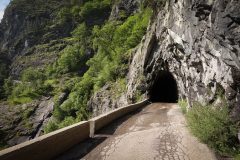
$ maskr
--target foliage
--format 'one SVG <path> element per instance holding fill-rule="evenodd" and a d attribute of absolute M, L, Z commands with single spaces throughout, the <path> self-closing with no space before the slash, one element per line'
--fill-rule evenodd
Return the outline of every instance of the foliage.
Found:
<path fill-rule="evenodd" d="M 0 99 L 5 98 L 8 94 L 6 93 L 3 84 L 4 86 L 4 79 L 6 79 L 8 75 L 8 65 L 7 60 L 4 59 L 6 58 L 0 56 Z"/>
<path fill-rule="evenodd" d="M 45 134 L 49 133 L 58 129 L 58 125 L 53 121 L 52 121 L 48 122 L 48 123 L 44 128 L 44 132 Z"/>
<path fill-rule="evenodd" d="M 115 2 L 114 0 L 87 0 L 83 1 L 71 0 L 58 1 L 54 0 L 48 3 L 44 3 L 43 0 L 36 2 L 40 6 L 37 5 L 31 8 L 33 0 L 12 0 L 10 9 L 17 6 L 20 15 L 29 15 L 29 19 L 36 19 L 49 15 L 46 19 L 53 18 L 53 21 L 47 21 L 36 27 L 32 27 L 38 31 L 29 30 L 29 32 L 37 35 L 44 34 L 43 38 L 39 37 L 36 41 L 44 40 L 43 44 L 37 46 L 29 51 L 28 55 L 35 51 L 43 53 L 39 58 L 36 53 L 26 57 L 26 59 L 20 57 L 22 64 L 27 63 L 25 66 L 32 66 L 28 61 L 35 61 L 43 57 L 50 57 L 49 53 L 53 53 L 51 59 L 58 58 L 53 64 L 37 68 L 24 68 L 20 78 L 18 80 L 6 79 L 4 85 L 4 90 L 10 104 L 20 104 L 27 103 L 42 96 L 52 96 L 56 97 L 61 93 L 66 91 L 70 93 L 66 101 L 61 104 L 57 102 L 54 107 L 53 119 L 45 128 L 46 133 L 63 127 L 82 120 L 88 119 L 90 114 L 87 108 L 87 103 L 92 95 L 107 83 L 113 84 L 118 83 L 113 88 L 112 92 L 118 97 L 124 91 L 126 86 L 124 78 L 127 72 L 130 54 L 130 50 L 137 46 L 140 42 L 146 31 L 152 13 L 151 9 L 147 8 L 126 18 L 122 21 L 109 21 L 105 23 L 104 21 L 110 15 L 111 7 Z M 63 36 L 70 36 L 67 38 L 61 38 L 55 41 L 50 37 L 60 36 L 54 32 L 62 34 L 63 28 L 67 30 Z M 24 117 L 27 117 L 31 112 L 30 110 L 25 113 Z M 46 63 L 54 61 L 46 60 Z"/>
<path fill-rule="evenodd" d="M 98 49 L 97 55 L 88 62 L 90 69 L 94 70 L 93 76 L 96 77 L 95 82 L 94 89 L 96 90 L 104 85 L 108 81 L 113 81 L 120 77 L 125 76 L 126 69 L 126 64 L 128 60 L 128 50 L 135 47 L 141 40 L 141 39 L 145 33 L 151 14 L 151 10 L 147 8 L 144 12 L 133 15 L 135 16 L 130 16 L 124 23 L 120 24 L 117 22 L 110 22 L 105 25 L 101 28 L 97 26 L 93 29 L 94 40 L 93 41 L 93 45 L 95 49 Z"/>
<path fill-rule="evenodd" d="M 83 6 L 82 8 L 81 6 L 81 10 L 80 14 L 85 20 L 89 19 L 93 17 L 100 17 L 107 13 L 105 12 L 110 12 L 111 6 L 111 0 L 94 0 L 90 1 L 87 1 Z"/>
<path fill-rule="evenodd" d="M 140 90 L 136 90 L 134 94 L 133 100 L 135 101 L 133 102 L 140 102 L 142 99 L 142 95 L 143 95 L 141 91 Z"/>
<path fill-rule="evenodd" d="M 236 155 L 234 159 L 236 160 L 240 160 L 240 154 Z"/>
<path fill-rule="evenodd" d="M 7 98 L 11 93 L 13 88 L 13 81 L 10 76 L 9 78 L 4 80 L 3 91 L 4 89 L 4 94 Z"/>
<path fill-rule="evenodd" d="M 129 55 L 129 50 L 135 47 L 141 40 L 146 31 L 147 26 L 152 13 L 150 9 L 147 9 L 142 12 L 129 17 L 125 22 L 121 22 L 111 21 L 102 26 L 95 26 L 92 31 L 92 36 L 86 28 L 84 24 L 80 25 L 73 33 L 73 40 L 77 46 L 89 46 L 92 44 L 94 49 L 96 53 L 94 57 L 90 59 L 87 63 L 89 69 L 83 76 L 80 81 L 75 84 L 68 98 L 64 103 L 59 106 L 55 107 L 54 116 L 57 122 L 49 124 L 49 128 L 54 128 L 55 124 L 60 128 L 75 122 L 77 122 L 73 120 L 84 120 L 88 118 L 90 114 L 87 108 L 87 103 L 91 96 L 95 92 L 104 85 L 108 82 L 113 82 L 117 81 L 122 84 L 115 88 L 120 91 L 125 90 L 125 84 L 123 80 L 121 80 L 125 77 L 127 70 L 127 66 Z M 65 57 L 65 51 L 59 59 L 55 67 L 55 68 L 59 68 L 66 69 L 63 73 L 70 72 L 73 68 L 67 67 L 76 60 L 79 60 L 81 56 L 77 57 L 78 54 L 74 54 L 73 59 L 70 55 L 68 50 Z M 73 48 L 71 47 L 72 51 L 76 52 L 77 48 Z M 69 58 L 73 60 L 66 61 L 68 63 L 62 63 Z M 76 63 L 76 69 L 82 66 Z M 60 64 L 65 64 L 63 68 Z M 116 96 L 120 94 L 117 91 Z M 60 60 L 64 58 L 64 61 Z"/>
<path fill-rule="evenodd" d="M 48 122 L 48 123 L 44 128 L 44 132 L 45 134 L 49 133 L 58 129 L 60 129 L 73 124 L 77 122 L 79 120 L 72 118 L 74 117 L 64 117 L 66 118 L 62 121 L 61 122 L 56 120 L 50 120 L 50 122 Z"/>
<path fill-rule="evenodd" d="M 81 59 L 84 55 L 84 51 L 86 51 L 82 48 L 79 49 L 78 46 L 67 46 L 69 47 L 65 48 L 61 56 L 57 62 L 56 71 L 57 73 L 61 74 L 66 73 L 68 72 L 77 70 L 81 61 Z"/>
<path fill-rule="evenodd" d="M 42 71 L 37 69 L 31 68 L 27 68 L 29 69 L 24 70 L 21 76 L 21 80 L 25 82 L 31 82 L 38 83 L 38 81 L 42 81 L 46 78 Z"/>
<path fill-rule="evenodd" d="M 70 21 L 71 17 L 71 11 L 69 7 L 65 7 L 61 8 L 61 10 L 57 13 L 57 17 L 55 18 L 59 21 L 58 22 L 62 24 L 68 21 Z"/>
<path fill-rule="evenodd" d="M 69 72 L 73 72 L 84 67 L 89 55 L 87 53 L 89 49 L 88 50 L 91 36 L 89 31 L 87 28 L 86 24 L 82 23 L 72 32 L 72 38 L 71 40 L 73 44 L 66 47 L 62 52 L 60 57 L 57 62 L 56 62 L 52 68 L 48 68 L 52 71 L 48 71 L 51 73 L 64 74 Z"/>
<path fill-rule="evenodd" d="M 5 94 L 8 95 L 8 101 L 12 104 L 22 104 L 30 102 L 41 95 L 46 94 L 52 90 L 51 86 L 45 85 L 44 86 L 44 82 L 46 78 L 44 74 L 43 74 L 41 70 L 30 68 L 28 68 L 22 72 L 21 79 L 21 81 L 14 81 L 10 79 L 6 79 L 4 84 Z"/>
<path fill-rule="evenodd" d="M 181 108 L 183 114 L 186 114 L 187 113 L 187 109 L 188 105 L 187 101 L 183 99 L 182 99 L 178 101 L 178 104 Z"/>
<path fill-rule="evenodd" d="M 196 102 L 192 108 L 191 108 L 187 114 L 187 121 L 190 128 L 193 134 L 200 139 L 200 140 L 216 150 L 216 152 L 222 155 L 233 155 L 237 153 L 239 153 L 240 150 L 238 142 L 237 133 L 237 125 L 231 121 L 228 110 L 226 106 L 222 106 L 221 108 L 215 108 L 212 106 L 203 106 L 197 103 Z"/>

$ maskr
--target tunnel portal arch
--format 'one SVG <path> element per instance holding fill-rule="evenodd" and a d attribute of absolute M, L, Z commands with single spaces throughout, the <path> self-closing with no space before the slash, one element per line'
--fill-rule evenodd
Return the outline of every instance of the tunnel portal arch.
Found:
<path fill-rule="evenodd" d="M 150 87 L 149 96 L 151 102 L 160 102 L 173 103 L 177 103 L 178 99 L 178 90 L 177 83 L 174 77 L 170 72 L 166 71 L 161 71 L 156 78 L 153 83 L 151 89 Z"/>

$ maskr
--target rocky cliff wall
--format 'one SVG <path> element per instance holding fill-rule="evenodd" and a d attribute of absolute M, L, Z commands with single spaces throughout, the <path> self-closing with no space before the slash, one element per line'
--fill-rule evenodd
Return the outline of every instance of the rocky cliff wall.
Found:
<path fill-rule="evenodd" d="M 169 0 L 164 9 L 159 12 L 156 18 L 152 23 L 146 36 L 136 53 L 130 67 L 130 71 L 128 77 L 128 96 L 130 100 L 133 96 L 134 91 L 142 85 L 141 83 L 136 83 L 140 74 L 144 75 L 147 80 L 143 92 L 149 93 L 151 86 L 155 83 L 156 77 L 164 70 L 170 72 L 174 76 L 177 83 L 180 97 L 188 99 L 190 106 L 195 100 L 204 104 L 211 103 L 217 103 L 224 94 L 232 110 L 232 115 L 239 120 L 240 102 L 239 85 L 240 65 L 239 59 L 240 43 L 240 0 L 234 0 L 229 1 L 217 0 Z"/>
<path fill-rule="evenodd" d="M 129 103 L 136 101 L 136 95 L 141 94 L 143 98 L 149 97 L 152 85 L 157 82 L 157 78 L 162 71 L 166 71 L 172 74 L 177 82 L 179 95 L 180 98 L 186 98 L 191 106 L 195 100 L 204 104 L 211 103 L 220 103 L 226 98 L 231 109 L 234 118 L 239 120 L 240 106 L 240 96 L 239 92 L 240 84 L 240 64 L 239 60 L 240 42 L 240 0 L 234 0 L 227 1 L 221 0 L 170 0 L 162 10 L 153 19 L 146 35 L 139 46 L 133 52 L 133 57 L 131 61 L 127 78 L 127 90 L 125 94 L 126 102 Z M 101 101 L 95 100 L 98 107 L 102 105 Z"/>

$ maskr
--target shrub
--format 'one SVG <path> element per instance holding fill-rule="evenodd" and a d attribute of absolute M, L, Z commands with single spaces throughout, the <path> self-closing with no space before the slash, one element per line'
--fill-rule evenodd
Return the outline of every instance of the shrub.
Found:
<path fill-rule="evenodd" d="M 62 121 L 59 125 L 59 129 L 63 128 L 67 126 L 69 126 L 75 123 L 76 123 L 76 122 L 75 118 L 68 116 L 70 117 L 65 117 L 64 121 Z"/>
<path fill-rule="evenodd" d="M 229 155 L 233 155 L 240 152 L 239 147 L 237 135 L 237 126 L 230 119 L 228 110 L 226 106 L 224 106 L 220 108 L 215 108 L 212 106 L 203 106 L 197 103 L 196 102 L 192 108 L 191 108 L 187 114 L 187 121 L 190 128 L 193 134 L 197 137 L 203 142 L 207 144 L 212 148 L 219 154 L 228 156 Z"/>
<path fill-rule="evenodd" d="M 62 52 L 60 57 L 54 65 L 53 67 L 49 67 L 48 70 L 48 72 L 52 73 L 57 72 L 59 75 L 64 74 L 71 72 L 73 72 L 79 70 L 85 66 L 87 59 L 89 55 L 87 54 L 90 42 L 90 39 L 91 35 L 87 27 L 84 23 L 82 23 L 72 32 L 72 36 L 71 40 L 73 44 L 66 47 Z"/>
<path fill-rule="evenodd" d="M 141 40 L 146 31 L 152 12 L 149 8 L 141 12 L 129 17 L 125 22 L 121 22 L 111 21 L 102 26 L 95 26 L 90 34 L 85 24 L 79 25 L 72 33 L 72 39 L 75 44 L 69 48 L 66 48 L 56 64 L 52 67 L 64 74 L 81 68 L 81 64 L 85 64 L 81 58 L 84 52 L 79 54 L 78 49 L 83 46 L 91 48 L 92 47 L 96 52 L 93 58 L 87 61 L 88 70 L 71 88 L 71 92 L 67 100 L 57 108 L 55 108 L 54 115 L 58 122 L 57 124 L 58 128 L 64 127 L 75 122 L 88 119 L 90 114 L 87 107 L 87 103 L 94 92 L 98 90 L 108 82 L 114 82 L 118 81 L 120 87 L 115 87 L 120 91 L 115 93 L 118 97 L 125 88 L 124 78 L 126 74 L 128 66 L 129 50 L 135 47 Z M 86 2 L 82 11 L 81 12 L 83 16 L 88 16 L 92 12 L 96 13 L 91 9 L 84 10 L 84 9 L 93 7 L 94 9 L 93 3 L 108 3 L 108 0 L 103 1 L 97 0 Z M 50 124 L 49 128 L 54 130 L 55 124 Z M 98 4 L 104 6 L 104 4 Z"/>
<path fill-rule="evenodd" d="M 91 0 L 93 1 L 89 1 L 85 3 L 83 7 L 81 7 L 81 13 L 80 11 L 81 16 L 85 19 L 88 19 L 94 17 L 99 17 L 103 16 L 106 12 L 110 12 L 111 1 L 109 0 Z"/>
<path fill-rule="evenodd" d="M 59 128 L 56 122 L 54 121 L 49 121 L 48 123 L 44 128 L 44 133 L 46 134 L 56 130 Z"/>
<path fill-rule="evenodd" d="M 81 67 L 79 65 L 84 63 L 81 63 L 81 60 L 85 53 L 84 54 L 85 50 L 82 48 L 78 49 L 78 46 L 74 45 L 76 46 L 70 46 L 64 49 L 64 50 L 61 56 L 58 60 L 56 69 L 57 73 L 62 74 L 69 72 L 76 71 L 76 70 Z"/>
<path fill-rule="evenodd" d="M 13 82 L 11 78 L 7 78 L 9 79 L 6 79 L 5 78 L 3 87 L 4 91 L 4 95 L 7 97 L 11 94 L 13 87 Z"/>
<path fill-rule="evenodd" d="M 62 24 L 66 22 L 71 19 L 71 15 L 72 17 L 71 12 L 71 10 L 67 7 L 62 8 L 60 11 L 57 12 L 57 17 L 56 18 L 60 24 Z M 73 14 L 75 14 L 74 12 Z"/>
<path fill-rule="evenodd" d="M 178 101 L 178 105 L 179 105 L 181 109 L 183 114 L 186 114 L 187 112 L 187 108 L 188 104 L 186 100 L 182 99 Z"/>
<path fill-rule="evenodd" d="M 44 80 L 45 82 L 46 77 L 42 70 L 35 69 L 31 68 L 27 68 L 29 69 L 24 70 L 21 75 L 21 81 L 18 81 L 14 82 L 10 79 L 7 79 L 4 84 L 5 92 L 8 96 L 8 101 L 12 104 L 21 104 L 30 102 L 34 99 L 37 98 L 42 95 L 48 94 L 51 92 L 52 88 L 50 85 L 44 85 Z"/>
<path fill-rule="evenodd" d="M 240 160 L 240 154 L 236 155 L 234 159 L 236 160 Z"/>
<path fill-rule="evenodd" d="M 65 114 L 63 110 L 58 106 L 54 106 L 55 109 L 54 110 L 53 114 L 54 118 L 55 118 L 59 121 L 60 121 L 64 120 Z"/>
<path fill-rule="evenodd" d="M 44 73 L 43 72 L 43 71 L 36 69 L 30 67 L 30 68 L 27 69 L 22 72 L 21 76 L 21 80 L 25 82 L 36 82 L 37 84 L 37 81 L 42 81 L 46 78 Z"/>
<path fill-rule="evenodd" d="M 104 25 L 102 28 L 98 27 L 94 27 L 93 32 L 94 39 L 93 42 L 93 46 L 98 50 L 97 55 L 92 58 L 92 59 L 88 61 L 88 64 L 94 73 L 96 82 L 94 86 L 95 91 L 104 85 L 108 81 L 116 81 L 116 79 L 125 77 L 126 72 L 126 68 L 128 57 L 128 50 L 135 47 L 141 40 L 146 31 L 151 14 L 151 10 L 147 8 L 142 12 L 129 17 L 124 23 L 114 22 L 110 22 Z"/>
<path fill-rule="evenodd" d="M 12 97 L 8 99 L 8 101 L 11 105 L 22 104 L 28 103 L 32 101 L 33 99 L 29 97 Z"/>

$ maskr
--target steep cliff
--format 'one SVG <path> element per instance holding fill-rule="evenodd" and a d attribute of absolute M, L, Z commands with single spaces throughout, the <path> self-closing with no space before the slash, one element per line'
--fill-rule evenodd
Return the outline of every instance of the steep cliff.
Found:
<path fill-rule="evenodd" d="M 157 78 L 164 71 L 170 72 L 174 77 L 178 86 L 179 96 L 182 98 L 187 98 L 190 104 L 195 101 L 200 102 L 204 104 L 217 102 L 223 95 L 227 100 L 232 112 L 232 116 L 239 121 L 239 114 L 240 110 L 239 101 L 239 67 L 240 33 L 239 9 L 240 4 L 239 1 L 179 1 L 168 1 L 164 9 L 159 12 L 156 18 L 152 23 L 146 36 L 136 53 L 130 68 L 128 88 L 128 94 L 131 99 L 132 91 L 142 84 L 138 83 L 138 75 L 141 74 L 145 75 L 147 83 L 146 90 L 151 99 L 151 88 L 155 83 L 159 83 Z M 160 94 L 165 94 L 160 92 Z"/>
<path fill-rule="evenodd" d="M 1 122 L 0 129 L 0 137 L 1 135 L 0 147 L 11 146 L 33 138 L 42 134 L 47 133 L 83 120 L 87 119 L 91 116 L 94 107 L 88 107 L 87 104 L 91 96 L 107 83 L 112 87 L 108 92 L 114 94 L 115 98 L 119 99 L 124 91 L 126 84 L 124 78 L 127 72 L 129 60 L 129 51 L 137 45 L 146 31 L 147 25 L 152 13 L 151 9 L 137 0 L 128 1 L 108 0 L 74 0 L 70 1 L 66 0 L 57 1 L 53 0 L 39 0 L 35 1 L 31 0 L 12 0 L 6 10 L 0 26 L 0 62 L 0 108 L 1 106 L 0 117 Z M 114 107 L 118 107 L 121 104 L 126 104 L 124 95 L 122 97 L 123 101 Z M 106 110 L 109 110 L 109 106 L 107 102 Z M 6 119 L 6 115 L 12 119 Z M 100 112 L 93 115 L 102 114 Z"/>
<path fill-rule="evenodd" d="M 240 0 L 234 0 L 228 1 L 220 0 L 169 0 L 164 7 L 156 7 L 155 13 L 152 18 L 146 34 L 139 45 L 131 51 L 132 55 L 130 59 L 129 68 L 126 80 L 126 88 L 122 94 L 117 98 L 113 92 L 111 91 L 114 85 L 107 85 L 94 95 L 89 102 L 89 107 L 92 107 L 94 115 L 103 113 L 115 108 L 147 98 L 153 102 L 168 102 L 175 103 L 180 99 L 186 100 L 191 114 L 194 110 L 198 105 L 201 108 L 212 108 L 212 113 L 209 109 L 206 113 L 200 111 L 196 111 L 192 118 L 196 118 L 193 124 L 189 124 L 189 128 L 193 126 L 198 129 L 195 134 L 200 140 L 206 143 L 218 153 L 225 156 L 239 154 L 240 150 L 239 151 L 240 95 L 239 91 L 240 87 L 240 20 Z M 218 115 L 219 111 L 223 112 L 226 105 L 228 110 L 225 114 Z M 205 126 L 201 128 L 202 121 Z M 215 116 L 215 119 L 208 118 Z M 224 120 L 224 117 L 229 117 Z M 204 136 L 203 132 L 206 132 Z"/>
<path fill-rule="evenodd" d="M 78 81 L 72 82 L 74 78 L 82 76 L 86 72 L 87 68 L 86 62 L 93 56 L 93 48 L 87 41 L 87 37 L 91 37 L 90 32 L 95 25 L 101 25 L 110 17 L 112 1 L 101 1 L 97 0 L 93 1 L 43 0 L 12 0 L 5 10 L 4 16 L 0 24 L 0 122 L 1 120 L 0 129 L 0 148 L 17 144 L 43 134 L 44 127 L 52 116 L 55 106 L 60 105 L 67 99 L 71 89 L 68 87 L 73 85 Z M 67 123 L 61 127 L 67 126 Z"/>
<path fill-rule="evenodd" d="M 179 93 L 179 98 L 187 98 L 190 106 L 195 101 L 205 104 L 222 101 L 226 98 L 231 109 L 234 118 L 239 120 L 239 114 L 240 110 L 239 105 L 239 67 L 240 33 L 239 1 L 208 1 L 204 0 L 200 1 L 185 1 L 179 0 L 177 1 L 167 1 L 166 6 L 160 10 L 156 16 L 152 20 L 147 33 L 138 47 L 132 52 L 133 56 L 129 69 L 127 80 L 127 88 L 126 95 L 129 103 L 135 101 L 139 94 L 145 98 L 154 96 L 153 88 L 162 83 L 169 85 L 167 90 L 173 90 L 168 96 L 177 97 L 174 95 Z M 173 76 L 178 87 L 178 90 L 171 88 L 171 82 L 161 81 L 167 74 Z M 166 89 L 160 89 L 158 94 L 168 94 Z"/>

